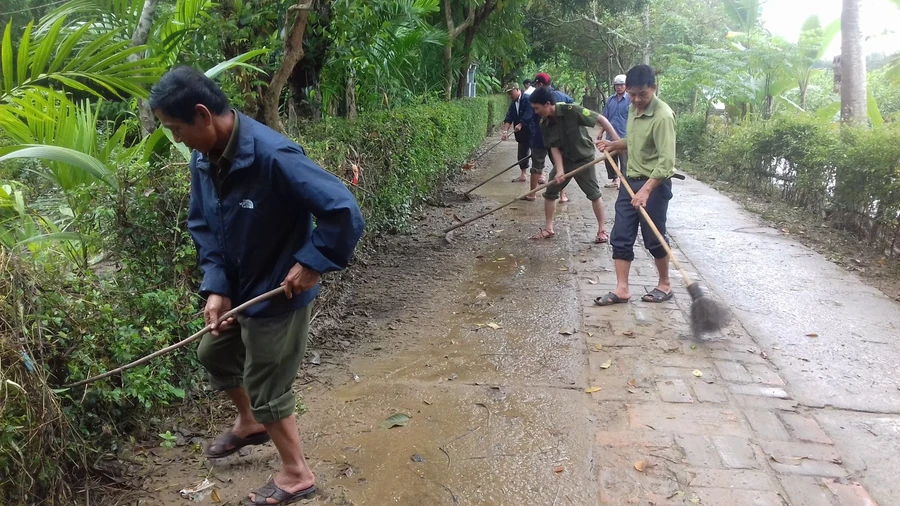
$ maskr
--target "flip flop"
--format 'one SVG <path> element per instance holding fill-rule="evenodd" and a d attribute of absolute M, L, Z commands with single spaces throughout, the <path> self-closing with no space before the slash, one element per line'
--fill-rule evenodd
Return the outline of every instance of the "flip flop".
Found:
<path fill-rule="evenodd" d="M 537 198 L 533 195 L 527 195 L 519 198 L 521 199 L 519 200 L 528 201 L 535 201 L 536 199 Z"/>
<path fill-rule="evenodd" d="M 642 296 L 641 300 L 645 302 L 660 303 L 672 299 L 674 295 L 673 291 L 666 293 L 661 290 L 655 288 Z"/>
<path fill-rule="evenodd" d="M 544 240 L 549 239 L 555 236 L 555 232 L 551 232 L 544 228 L 539 228 L 539 232 L 530 238 L 533 240 Z"/>
<path fill-rule="evenodd" d="M 274 479 L 269 481 L 266 485 L 251 492 L 255 495 L 255 499 L 251 501 L 249 498 L 245 499 L 244 504 L 253 506 L 268 505 L 284 505 L 293 503 L 309 495 L 314 493 L 317 489 L 315 485 L 305 489 L 292 493 L 286 491 L 276 485 Z M 278 502 L 270 503 L 266 501 L 270 498 Z"/>
<path fill-rule="evenodd" d="M 204 452 L 204 456 L 210 459 L 215 459 L 227 457 L 235 453 L 245 446 L 257 445 L 261 445 L 270 441 L 270 437 L 267 432 L 261 432 L 250 435 L 245 438 L 238 436 L 230 430 L 218 436 L 207 448 Z M 222 449 L 228 446 L 232 446 L 232 448 Z M 220 448 L 220 451 L 215 451 L 215 448 Z"/>
<path fill-rule="evenodd" d="M 609 242 L 609 235 L 605 232 L 599 232 L 595 238 L 595 242 L 596 244 L 600 244 Z"/>
<path fill-rule="evenodd" d="M 545 177 L 543 176 L 542 175 L 539 179 L 538 183 L 541 184 L 545 184 L 547 182 Z"/>
<path fill-rule="evenodd" d="M 608 306 L 618 304 L 622 304 L 626 303 L 631 299 L 622 299 L 613 292 L 609 292 L 609 293 L 601 297 L 595 298 L 595 304 L 599 306 Z"/>

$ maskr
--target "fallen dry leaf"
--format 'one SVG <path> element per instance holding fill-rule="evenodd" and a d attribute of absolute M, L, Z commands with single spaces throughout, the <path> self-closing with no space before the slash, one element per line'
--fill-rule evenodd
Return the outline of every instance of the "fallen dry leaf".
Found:
<path fill-rule="evenodd" d="M 601 369 L 607 369 L 611 366 L 612 362 L 611 359 L 602 363 L 600 366 Z"/>
<path fill-rule="evenodd" d="M 221 500 L 217 491 L 215 488 L 211 491 L 210 498 L 214 503 L 219 503 L 222 501 Z"/>
<path fill-rule="evenodd" d="M 452 217 L 454 221 L 458 222 L 462 222 L 463 220 L 459 218 L 456 214 L 453 214 Z"/>
<path fill-rule="evenodd" d="M 558 269 L 561 271 L 568 271 L 568 268 L 566 267 L 562 267 Z"/>
<path fill-rule="evenodd" d="M 703 375 L 702 371 L 696 369 L 692 371 L 692 374 L 696 377 L 702 377 Z"/>
<path fill-rule="evenodd" d="M 646 463 L 642 460 L 641 461 L 637 461 L 634 465 L 634 469 L 638 471 L 639 472 L 644 472 L 644 471 L 646 467 Z"/>
<path fill-rule="evenodd" d="M 574 331 L 572 330 L 574 329 L 564 328 L 559 331 L 559 334 L 569 336 L 569 335 L 573 335 Z"/>
<path fill-rule="evenodd" d="M 588 334 L 588 337 L 592 337 L 594 335 L 590 332 L 586 333 Z"/>
<path fill-rule="evenodd" d="M 593 386 L 595 387 L 589 387 L 585 389 L 585 392 L 588 393 L 593 393 L 601 390 L 601 388 L 599 387 Z"/>
<path fill-rule="evenodd" d="M 637 379 L 631 379 L 626 383 L 631 387 L 635 388 L 637 387 L 636 380 Z"/>
<path fill-rule="evenodd" d="M 498 260 L 496 261 L 502 261 L 506 260 L 506 257 L 500 257 L 496 259 Z"/>
<path fill-rule="evenodd" d="M 602 351 L 603 348 L 602 344 L 597 344 L 595 345 L 594 346 L 594 350 L 592 351 L 598 351 L 596 352 Z"/>
<path fill-rule="evenodd" d="M 558 465 L 553 468 L 553 471 L 556 473 L 561 473 L 565 470 L 564 466 Z"/>
<path fill-rule="evenodd" d="M 500 329 L 502 328 L 499 324 L 492 322 L 487 323 L 488 328 L 489 327 L 496 330 L 496 329 Z"/>
<path fill-rule="evenodd" d="M 485 291 L 481 291 L 476 297 L 476 299 L 480 299 L 488 297 Z"/>
<path fill-rule="evenodd" d="M 807 336 L 806 337 L 814 338 L 818 337 L 818 334 L 816 333 L 810 333 L 805 335 Z"/>
<path fill-rule="evenodd" d="M 592 279 L 588 279 L 587 281 L 592 285 L 594 285 L 598 284 L 598 282 Z"/>
<path fill-rule="evenodd" d="M 632 331 L 625 331 L 621 334 L 625 336 L 630 337 L 634 336 L 634 332 Z"/>

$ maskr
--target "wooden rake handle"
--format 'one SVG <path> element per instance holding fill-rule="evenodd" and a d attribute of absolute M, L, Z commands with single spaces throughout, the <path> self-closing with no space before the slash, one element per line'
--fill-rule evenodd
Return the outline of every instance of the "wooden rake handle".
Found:
<path fill-rule="evenodd" d="M 529 155 L 515 162 L 484 181 L 473 187 L 464 193 L 465 196 L 467 196 L 472 192 L 478 188 L 498 177 L 506 172 L 510 169 L 531 157 Z"/>
<path fill-rule="evenodd" d="M 652 220 L 644 207 L 640 207 L 639 210 L 644 219 L 654 233 L 674 265 L 679 271 L 686 285 L 692 285 L 692 279 L 683 268 L 677 258 L 673 253 L 664 237 Z M 608 151 L 604 151 L 607 163 L 611 165 L 623 185 L 630 196 L 634 198 L 635 194 L 614 160 Z"/>
<path fill-rule="evenodd" d="M 527 196 L 532 195 L 539 191 L 544 189 L 553 184 L 552 179 L 546 183 L 535 188 L 517 197 L 510 201 L 483 213 L 447 228 L 442 232 L 445 234 L 462 227 L 502 209 L 518 201 Z M 597 158 L 563 175 L 563 178 L 566 180 L 602 161 L 604 158 Z"/>
<path fill-rule="evenodd" d="M 189 344 L 199 339 L 204 335 L 212 330 L 212 325 L 208 324 L 198 332 L 179 342 L 150 354 L 128 364 L 102 374 L 95 376 L 73 383 L 64 386 L 64 388 L 70 388 L 92 383 L 146 363 L 153 359 L 172 352 Z M 225 313 L 225 314 L 219 317 L 217 322 L 220 323 L 240 313 L 247 308 L 258 303 L 271 299 L 286 292 L 283 287 L 279 287 L 254 298 Z"/>

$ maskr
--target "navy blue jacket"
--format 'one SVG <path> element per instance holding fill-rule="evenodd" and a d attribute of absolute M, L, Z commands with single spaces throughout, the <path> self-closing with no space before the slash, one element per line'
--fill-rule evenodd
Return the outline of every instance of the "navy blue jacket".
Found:
<path fill-rule="evenodd" d="M 532 107 L 529 107 L 531 113 L 528 119 L 530 125 L 530 129 L 532 133 L 531 142 L 531 148 L 545 149 L 543 138 L 540 126 L 540 117 L 535 114 Z M 551 87 L 551 95 L 555 103 L 574 103 L 574 99 L 566 94 Z"/>
<path fill-rule="evenodd" d="M 510 102 L 504 122 L 512 124 L 514 126 L 520 123 L 523 125 L 522 129 L 514 134 L 515 138 L 518 142 L 528 142 L 533 132 L 530 117 L 533 116 L 533 110 L 527 96 L 521 93 L 517 110 L 514 100 Z"/>
<path fill-rule="evenodd" d="M 218 194 L 211 175 L 209 158 L 197 151 L 193 152 L 190 164 L 192 178 L 188 220 L 188 228 L 197 246 L 203 277 L 199 292 L 205 296 L 213 293 L 231 297 L 233 307 L 279 286 L 295 262 L 321 273 L 342 269 L 346 267 L 363 232 L 364 222 L 355 197 L 339 179 L 310 160 L 302 148 L 282 135 L 241 113 L 237 147 L 231 167 L 222 183 L 222 195 Z M 279 297 L 248 308 L 243 314 L 247 316 L 273 316 L 304 307 L 318 295 L 319 285 L 290 299 Z"/>

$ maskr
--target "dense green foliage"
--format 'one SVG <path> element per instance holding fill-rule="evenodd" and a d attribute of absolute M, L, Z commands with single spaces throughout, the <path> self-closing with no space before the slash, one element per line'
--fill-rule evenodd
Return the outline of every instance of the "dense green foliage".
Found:
<path fill-rule="evenodd" d="M 683 116 L 678 119 L 679 151 L 690 167 L 703 178 L 729 182 L 762 194 L 779 197 L 790 203 L 826 217 L 828 222 L 853 234 L 868 246 L 893 258 L 900 250 L 900 127 L 892 125 L 876 130 L 840 128 L 808 116 L 782 115 L 768 121 L 728 127 L 720 121 L 712 121 L 705 129 L 703 116 Z M 694 145 L 702 147 L 692 151 Z"/>

